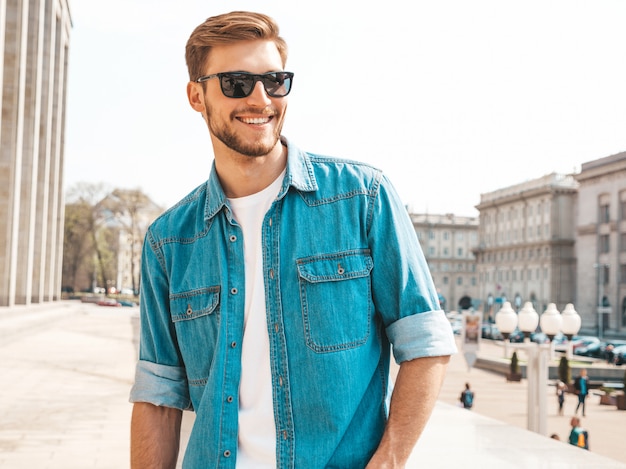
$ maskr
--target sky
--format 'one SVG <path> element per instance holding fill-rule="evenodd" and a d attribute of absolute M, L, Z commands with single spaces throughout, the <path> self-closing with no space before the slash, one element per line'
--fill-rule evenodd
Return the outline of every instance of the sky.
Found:
<path fill-rule="evenodd" d="M 183 51 L 191 31 L 208 17 L 234 10 L 256 10 L 275 17 L 290 48 L 286 69 L 295 73 L 283 134 L 305 151 L 368 162 L 384 170 L 411 212 L 476 216 L 480 195 L 556 172 L 568 174 L 578 172 L 582 163 L 626 151 L 626 0 L 432 0 L 371 2 L 327 0 L 300 2 L 292 0 L 241 1 L 231 0 L 69 0 L 73 24 L 70 41 L 65 156 L 65 189 L 79 183 L 103 183 L 112 188 L 140 189 L 162 207 L 171 206 L 208 178 L 213 157 L 208 131 L 200 116 L 189 106 L 186 95 L 187 73 Z"/>

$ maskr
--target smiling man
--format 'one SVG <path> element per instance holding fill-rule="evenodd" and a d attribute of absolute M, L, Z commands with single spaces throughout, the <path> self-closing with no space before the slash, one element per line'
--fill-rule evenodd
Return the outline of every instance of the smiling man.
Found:
<path fill-rule="evenodd" d="M 234 12 L 206 19 L 192 34 L 185 50 L 190 79 L 186 89 L 190 105 L 205 119 L 213 145 L 214 163 L 208 180 L 154 222 L 146 234 L 142 262 L 140 357 L 132 390 L 131 461 L 132 468 L 175 468 L 178 453 L 182 410 L 194 410 L 196 417 L 183 463 L 184 468 L 230 467 L 245 468 L 403 467 L 433 410 L 450 354 L 456 351 L 450 325 L 438 306 L 437 295 L 408 215 L 389 181 L 379 170 L 365 164 L 312 154 L 299 149 L 281 134 L 294 74 L 285 70 L 287 48 L 274 21 L 262 13 Z M 401 367 L 392 391 L 389 376 L 391 351 Z"/>

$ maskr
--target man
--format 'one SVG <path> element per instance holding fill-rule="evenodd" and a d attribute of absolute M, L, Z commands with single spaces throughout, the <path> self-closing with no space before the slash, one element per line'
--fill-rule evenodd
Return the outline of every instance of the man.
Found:
<path fill-rule="evenodd" d="M 578 403 L 575 412 L 576 415 L 580 407 L 582 407 L 582 412 L 583 418 L 585 415 L 585 404 L 586 398 L 588 394 L 589 389 L 588 385 L 587 370 L 582 368 L 580 371 L 580 375 L 575 379 L 574 386 L 578 396 Z"/>
<path fill-rule="evenodd" d="M 462 392 L 460 398 L 461 403 L 462 403 L 464 408 L 467 409 L 471 409 L 473 405 L 474 393 L 470 388 L 470 384 L 469 383 L 465 383 L 465 388 Z"/>
<path fill-rule="evenodd" d="M 572 428 L 569 437 L 569 443 L 571 444 L 589 450 L 588 436 L 588 432 L 581 425 L 580 419 L 577 417 L 572 417 L 570 423 Z"/>
<path fill-rule="evenodd" d="M 437 398 L 450 356 L 456 350 L 450 325 L 437 306 L 437 295 L 406 210 L 383 174 L 368 165 L 305 153 L 280 135 L 294 75 L 284 70 L 288 50 L 273 20 L 263 14 L 235 12 L 210 18 L 194 30 L 185 49 L 190 78 L 187 90 L 189 102 L 207 123 L 215 157 L 209 180 L 156 220 L 147 232 L 142 261 L 141 345 L 135 384 L 132 389 L 131 458 L 133 468 L 174 468 L 177 459 L 182 410 L 194 409 L 196 416 L 183 464 L 185 468 L 227 467 L 366 468 L 403 466 L 427 422 Z M 400 368 L 388 403 L 390 344 Z"/>

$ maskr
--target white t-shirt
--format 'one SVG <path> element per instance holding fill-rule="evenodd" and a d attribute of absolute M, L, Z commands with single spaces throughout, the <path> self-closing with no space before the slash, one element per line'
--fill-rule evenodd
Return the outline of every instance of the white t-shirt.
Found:
<path fill-rule="evenodd" d="M 244 331 L 242 349 L 242 368 L 239 395 L 239 435 L 237 459 L 237 468 L 276 468 L 276 436 L 273 405 L 269 345 L 265 301 L 265 289 L 263 273 L 262 242 L 262 225 L 264 217 L 279 192 L 285 173 L 284 172 L 269 186 L 260 192 L 246 197 L 228 199 L 236 220 L 242 229 L 244 241 L 245 276 L 245 304 Z"/>

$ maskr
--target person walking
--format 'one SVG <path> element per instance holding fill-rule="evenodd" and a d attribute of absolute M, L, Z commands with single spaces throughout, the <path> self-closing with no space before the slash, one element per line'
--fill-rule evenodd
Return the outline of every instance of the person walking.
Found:
<path fill-rule="evenodd" d="M 470 389 L 470 385 L 469 383 L 465 383 L 465 388 L 462 392 L 460 396 L 460 401 L 465 409 L 471 409 L 473 405 L 474 396 L 474 392 Z"/>
<path fill-rule="evenodd" d="M 563 381 L 559 380 L 556 385 L 556 392 L 558 403 L 558 415 L 563 415 L 563 411 L 564 405 L 565 395 L 567 387 L 565 383 Z"/>
<path fill-rule="evenodd" d="M 572 428 L 571 429 L 569 437 L 569 443 L 587 450 L 589 450 L 589 438 L 588 431 L 581 426 L 581 420 L 577 417 L 572 417 L 570 424 Z"/>
<path fill-rule="evenodd" d="M 583 407 L 582 408 L 582 413 L 583 417 L 586 416 L 585 411 L 585 404 L 589 389 L 588 383 L 587 370 L 583 368 L 580 372 L 579 376 L 575 379 L 574 384 L 575 389 L 578 397 L 578 402 L 577 406 L 575 410 L 575 414 L 578 414 L 579 408 Z"/>
<path fill-rule="evenodd" d="M 438 302 L 437 293 L 408 212 L 387 177 L 372 165 L 305 152 L 281 134 L 295 73 L 285 70 L 287 47 L 274 20 L 265 14 L 237 11 L 208 18 L 193 31 L 186 45 L 188 101 L 208 127 L 214 158 L 208 180 L 153 222 L 147 232 L 142 254 L 140 354 L 131 395 L 131 468 L 176 466 L 183 410 L 194 410 L 196 417 L 183 460 L 183 468 L 381 467 L 406 463 L 434 408 L 451 354 L 457 351 L 451 327 Z M 318 82 L 318 88 L 350 85 L 330 71 L 331 82 Z M 389 374 L 391 352 L 400 366 L 392 391 Z"/>

